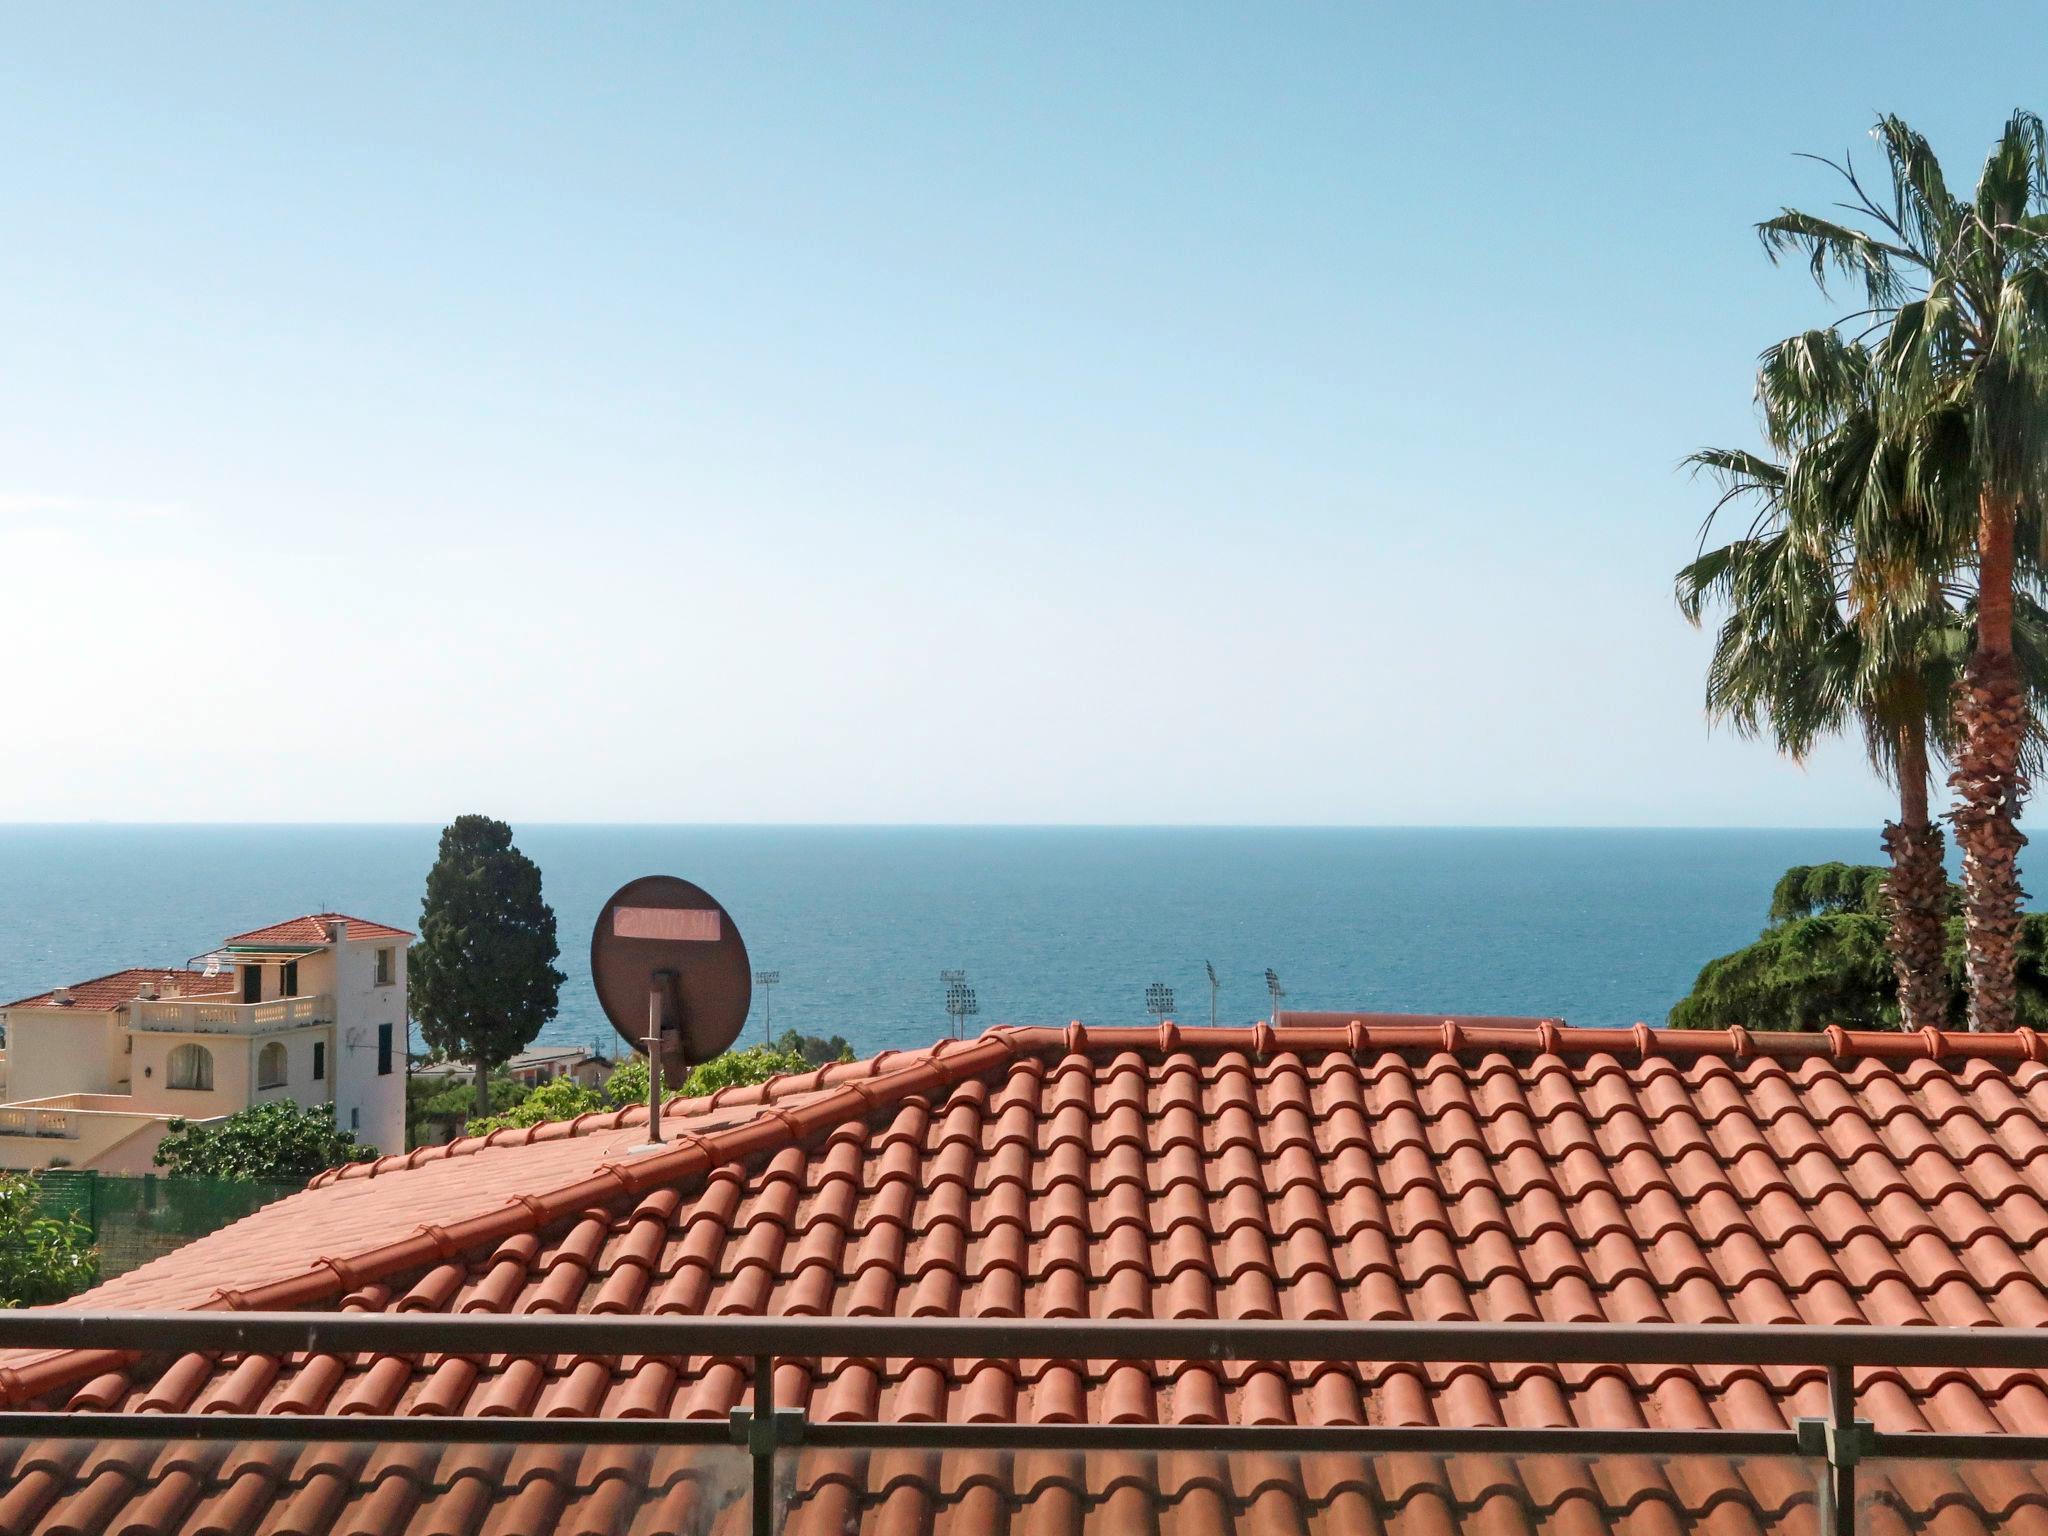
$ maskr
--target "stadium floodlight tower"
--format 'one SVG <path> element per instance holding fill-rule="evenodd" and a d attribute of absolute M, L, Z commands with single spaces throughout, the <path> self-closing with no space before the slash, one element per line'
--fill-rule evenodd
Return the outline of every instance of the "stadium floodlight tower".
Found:
<path fill-rule="evenodd" d="M 951 1020 L 954 1037 L 959 1038 L 965 1033 L 965 1021 L 979 1013 L 978 999 L 974 988 L 962 981 L 949 984 L 946 996 L 946 1010 Z"/>
<path fill-rule="evenodd" d="M 1211 994 L 1211 1023 L 1213 1029 L 1218 1023 L 1218 996 L 1220 984 L 1212 962 L 1205 960 L 1205 969 Z"/>
<path fill-rule="evenodd" d="M 1269 967 L 1265 972 L 1265 978 L 1271 1005 L 1271 1022 L 1277 1028 L 1280 1000 L 1287 995 L 1275 970 Z"/>
<path fill-rule="evenodd" d="M 945 999 L 949 1030 L 953 1027 L 954 1021 L 952 1002 L 954 990 L 965 985 L 967 973 L 964 968 L 941 969 L 939 976 Z"/>
<path fill-rule="evenodd" d="M 781 980 L 779 969 L 763 969 L 755 971 L 753 979 L 755 984 L 762 989 L 764 1008 L 764 1044 L 772 1048 L 773 1043 L 772 1020 L 772 990 Z"/>
<path fill-rule="evenodd" d="M 1174 992 L 1172 987 L 1162 982 L 1155 982 L 1148 985 L 1145 992 L 1145 1003 L 1148 1013 L 1162 1021 L 1174 1011 Z"/>

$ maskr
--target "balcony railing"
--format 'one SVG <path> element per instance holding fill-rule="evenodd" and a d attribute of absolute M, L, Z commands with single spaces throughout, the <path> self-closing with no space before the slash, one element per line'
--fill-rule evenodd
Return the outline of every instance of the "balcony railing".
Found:
<path fill-rule="evenodd" d="M 139 1000 L 136 1005 L 136 1027 L 152 1031 L 239 1035 L 253 1035 L 300 1026 L 334 1021 L 334 998 L 323 994 L 286 998 L 250 1004 L 204 999 Z"/>
<path fill-rule="evenodd" d="M 66 1108 L 0 1105 L 0 1136 L 22 1136 L 59 1139 L 75 1139 L 79 1133 L 78 1111 Z"/>
<path fill-rule="evenodd" d="M 1189 1451 L 1295 1460 L 1328 1454 L 1453 1456 L 1717 1458 L 1716 1466 L 1780 1459 L 1812 1473 L 1812 1508 L 1823 1536 L 1846 1536 L 1856 1528 L 1858 1467 L 1880 1457 L 1891 1467 L 1932 1461 L 2048 1463 L 2048 1435 L 1877 1433 L 1855 1414 L 1858 1368 L 1945 1367 L 2038 1371 L 2048 1369 L 2048 1329 L 1221 1321 L 814 1318 L 171 1312 L 117 1314 L 33 1308 L 0 1314 L 0 1347 L 269 1354 L 373 1352 L 397 1356 L 680 1357 L 751 1360 L 752 1407 L 711 1420 L 333 1415 L 0 1413 L 0 1439 L 395 1445 L 741 1448 L 751 1465 L 751 1530 L 772 1533 L 789 1490 L 777 1494 L 777 1469 L 813 1452 L 1116 1452 L 1135 1457 Z M 1829 1414 L 1780 1429 L 1318 1426 L 1180 1423 L 853 1422 L 811 1419 L 774 1401 L 775 1364 L 824 1358 L 1415 1363 L 1573 1363 L 1822 1366 L 1829 1376 Z"/>

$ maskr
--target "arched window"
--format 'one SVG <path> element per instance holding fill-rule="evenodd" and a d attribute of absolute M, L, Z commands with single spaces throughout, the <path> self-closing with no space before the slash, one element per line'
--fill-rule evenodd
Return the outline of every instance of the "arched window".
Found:
<path fill-rule="evenodd" d="M 168 1088 L 175 1089 L 210 1091 L 214 1085 L 213 1062 L 211 1053 L 207 1048 L 193 1044 L 179 1045 L 171 1051 L 168 1063 Z"/>
<path fill-rule="evenodd" d="M 281 1042 L 274 1041 L 264 1045 L 259 1052 L 257 1062 L 257 1088 L 262 1089 L 282 1087 L 287 1083 L 287 1054 L 285 1045 Z"/>

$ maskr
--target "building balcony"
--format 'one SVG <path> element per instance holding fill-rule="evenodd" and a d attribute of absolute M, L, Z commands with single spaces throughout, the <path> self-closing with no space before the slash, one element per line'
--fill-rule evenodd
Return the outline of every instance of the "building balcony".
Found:
<path fill-rule="evenodd" d="M 39 1104 L 35 1105 L 0 1105 L 0 1136 L 22 1136 L 42 1138 L 75 1139 L 79 1133 L 79 1116 L 75 1109 L 67 1105 Z"/>
<path fill-rule="evenodd" d="M 133 1098 L 125 1094 L 68 1093 L 10 1104 L 0 1104 L 0 1136 L 25 1136 L 48 1139 L 76 1140 L 84 1130 L 107 1130 L 120 1123 L 167 1119 L 162 1111 L 138 1109 Z"/>
<path fill-rule="evenodd" d="M 167 1033 L 248 1036 L 270 1033 L 283 1029 L 334 1022 L 335 1012 L 333 996 L 322 994 L 285 998 L 251 1004 L 209 999 L 140 1000 L 136 1005 L 134 1028 Z"/>

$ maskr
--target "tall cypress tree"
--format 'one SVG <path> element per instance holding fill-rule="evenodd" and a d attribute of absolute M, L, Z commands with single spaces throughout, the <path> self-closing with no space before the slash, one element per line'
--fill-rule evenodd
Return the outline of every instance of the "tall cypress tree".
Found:
<path fill-rule="evenodd" d="M 427 877 L 419 937 L 409 952 L 408 989 L 410 1007 L 429 1046 L 475 1064 L 478 1114 L 489 1115 L 489 1074 L 528 1045 L 557 1010 L 563 974 L 552 964 L 559 956 L 555 914 L 543 898 L 540 869 L 514 846 L 510 826 L 483 815 L 464 815 L 452 822 L 441 835 L 437 860 Z"/>

